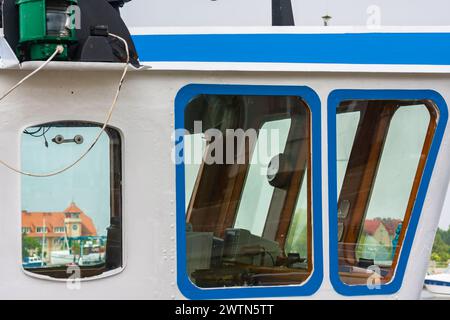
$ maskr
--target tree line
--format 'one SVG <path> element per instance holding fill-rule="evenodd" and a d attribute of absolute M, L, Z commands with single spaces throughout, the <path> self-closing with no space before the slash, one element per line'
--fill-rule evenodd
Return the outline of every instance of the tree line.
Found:
<path fill-rule="evenodd" d="M 447 231 L 441 230 L 443 229 L 438 229 L 433 247 L 431 259 L 439 263 L 447 263 L 450 259 L 450 226 Z"/>

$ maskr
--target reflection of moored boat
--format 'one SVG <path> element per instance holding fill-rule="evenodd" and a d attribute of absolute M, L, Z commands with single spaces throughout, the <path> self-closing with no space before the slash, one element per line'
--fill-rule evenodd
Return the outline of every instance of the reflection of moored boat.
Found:
<path fill-rule="evenodd" d="M 92 241 L 87 241 L 87 242 L 83 247 L 83 254 L 78 261 L 80 266 L 95 265 L 97 265 L 105 262 L 105 254 L 101 247 L 102 246 L 100 246 L 96 244 L 94 245 Z"/>
<path fill-rule="evenodd" d="M 35 257 L 29 257 L 25 258 L 22 265 L 24 266 L 22 267 L 26 269 L 35 268 L 39 268 L 44 266 L 45 265 L 43 261 L 39 257 L 33 256 Z"/>
<path fill-rule="evenodd" d="M 62 251 L 55 251 L 51 252 L 51 264 L 54 265 L 67 265 L 76 262 L 75 260 L 75 256 L 69 252 L 71 251 L 69 250 L 66 250 Z"/>
<path fill-rule="evenodd" d="M 99 264 L 104 263 L 105 259 L 105 255 L 101 253 L 93 253 L 86 255 L 82 256 L 79 260 L 79 264 L 80 266 L 95 265 Z"/>
<path fill-rule="evenodd" d="M 55 251 L 51 252 L 51 264 L 55 266 L 57 265 L 64 266 L 72 264 L 76 264 L 80 266 L 97 265 L 105 262 L 105 254 L 99 245 L 94 245 L 90 242 L 83 246 L 83 254 L 74 254 L 69 250 Z"/>
<path fill-rule="evenodd" d="M 432 275 L 427 276 L 425 280 L 425 286 L 427 290 L 434 294 L 441 295 L 450 295 L 450 264 L 449 266 L 444 273 L 440 274 Z"/>

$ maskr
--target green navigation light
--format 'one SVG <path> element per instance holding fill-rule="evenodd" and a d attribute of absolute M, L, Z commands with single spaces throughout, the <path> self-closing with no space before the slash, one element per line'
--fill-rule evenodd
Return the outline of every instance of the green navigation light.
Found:
<path fill-rule="evenodd" d="M 76 20 L 81 17 L 75 17 L 76 11 L 77 0 L 17 0 L 16 4 L 19 8 L 19 19 L 20 37 L 18 49 L 18 54 L 22 59 L 31 60 L 45 60 L 51 56 L 55 51 L 58 45 L 63 45 L 66 50 L 56 58 L 62 60 L 68 60 L 68 46 L 77 42 L 76 33 Z"/>

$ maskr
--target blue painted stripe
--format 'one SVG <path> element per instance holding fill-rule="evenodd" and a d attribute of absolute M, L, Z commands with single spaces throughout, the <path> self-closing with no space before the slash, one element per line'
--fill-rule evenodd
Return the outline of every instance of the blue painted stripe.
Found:
<path fill-rule="evenodd" d="M 450 287 L 450 282 L 441 281 L 435 280 L 425 280 L 425 284 L 428 285 L 432 285 L 441 286 Z"/>
<path fill-rule="evenodd" d="M 347 34 L 221 34 L 199 35 L 134 35 L 133 38 L 141 61 L 166 62 L 253 62 L 276 63 L 322 63 L 359 64 L 389 64 L 412 65 L 450 65 L 450 33 L 365 33 L 359 34 L 349 33 Z"/>

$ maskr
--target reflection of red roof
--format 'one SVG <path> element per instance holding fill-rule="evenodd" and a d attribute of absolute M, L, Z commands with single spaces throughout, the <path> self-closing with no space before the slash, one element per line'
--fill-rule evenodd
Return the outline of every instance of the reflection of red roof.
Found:
<path fill-rule="evenodd" d="M 381 222 L 382 221 L 376 220 L 366 220 L 364 226 L 364 231 L 368 234 L 372 236 L 373 236 L 380 226 Z"/>
<path fill-rule="evenodd" d="M 400 220 L 395 219 L 391 219 L 389 220 L 383 221 L 383 223 L 387 230 L 389 234 L 390 235 L 392 236 L 396 234 L 397 229 L 399 225 L 402 221 Z"/>
<path fill-rule="evenodd" d="M 82 210 L 73 202 L 72 202 L 69 207 L 65 210 L 64 209 L 64 213 L 82 213 Z"/>
<path fill-rule="evenodd" d="M 82 221 L 82 236 L 97 236 L 97 233 L 96 228 L 91 218 L 82 212 L 80 216 L 80 217 Z"/>
<path fill-rule="evenodd" d="M 372 236 L 373 236 L 380 226 L 381 224 L 385 227 L 387 231 L 390 236 L 394 236 L 400 223 L 402 222 L 401 220 L 393 219 L 387 219 L 382 221 L 377 219 L 373 220 L 366 220 L 364 226 L 364 231 L 368 234 Z"/>
<path fill-rule="evenodd" d="M 31 232 L 26 235 L 30 237 L 42 237 L 42 233 L 37 233 L 37 227 L 44 227 L 44 221 L 48 231 L 45 235 L 48 237 L 63 237 L 65 233 L 56 233 L 54 228 L 65 228 L 65 223 L 66 213 L 79 213 L 82 225 L 81 236 L 97 236 L 96 228 L 91 218 L 85 214 L 82 210 L 77 207 L 75 203 L 73 203 L 63 212 L 32 212 L 22 211 L 22 228 L 30 228 Z"/>

